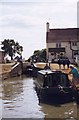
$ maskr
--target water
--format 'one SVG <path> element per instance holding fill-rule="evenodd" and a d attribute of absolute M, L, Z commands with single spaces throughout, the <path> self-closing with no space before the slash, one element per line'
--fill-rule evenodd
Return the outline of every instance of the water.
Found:
<path fill-rule="evenodd" d="M 73 118 L 73 119 L 78 117 L 77 112 L 78 114 L 78 109 L 79 109 L 76 103 L 75 102 L 71 102 L 59 105 L 49 104 L 51 103 L 47 103 L 41 102 L 39 105 L 39 100 L 36 92 L 34 88 L 34 82 L 33 78 L 28 78 L 24 76 L 20 76 L 22 77 L 16 77 L 2 81 L 0 84 L 0 109 L 2 106 L 2 112 L 0 112 L 0 117 L 2 114 L 2 118 Z M 2 101 L 2 105 L 1 103 Z"/>

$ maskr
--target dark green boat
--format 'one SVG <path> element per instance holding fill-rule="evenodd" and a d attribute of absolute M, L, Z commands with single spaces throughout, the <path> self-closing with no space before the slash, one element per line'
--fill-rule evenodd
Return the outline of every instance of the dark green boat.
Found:
<path fill-rule="evenodd" d="M 35 81 L 36 90 L 38 95 L 43 97 L 46 96 L 47 96 L 47 97 L 56 95 L 61 96 L 66 95 L 64 96 L 68 95 L 72 97 L 72 98 L 75 97 L 77 92 L 76 91 L 73 87 L 73 85 L 72 87 L 68 78 L 68 75 L 67 74 L 60 71 L 52 71 L 49 69 L 45 69 L 47 70 L 42 70 L 38 71 L 37 79 Z"/>

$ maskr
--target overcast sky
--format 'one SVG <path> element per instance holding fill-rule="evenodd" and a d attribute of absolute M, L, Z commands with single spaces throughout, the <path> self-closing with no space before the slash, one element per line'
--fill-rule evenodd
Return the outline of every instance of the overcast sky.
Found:
<path fill-rule="evenodd" d="M 77 26 L 77 1 L 79 0 L 39 0 L 36 2 L 37 0 L 0 0 L 0 41 L 6 39 L 14 39 L 14 40 L 19 42 L 23 47 L 24 48 L 23 57 L 27 58 L 26 59 L 33 54 L 34 50 L 36 50 L 46 48 L 46 22 L 49 22 L 50 24 L 50 28 L 76 28 Z"/>

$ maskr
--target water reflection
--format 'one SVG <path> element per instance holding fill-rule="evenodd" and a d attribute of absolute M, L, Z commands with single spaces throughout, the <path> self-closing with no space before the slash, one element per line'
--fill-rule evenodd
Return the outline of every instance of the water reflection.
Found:
<path fill-rule="evenodd" d="M 76 103 L 68 103 L 60 105 L 55 106 L 53 105 L 43 104 L 45 103 L 42 104 L 41 102 L 41 106 L 44 108 L 42 108 L 44 113 L 45 113 L 46 116 L 44 117 L 49 118 L 77 118 L 77 108 Z M 47 110 L 47 108 L 48 108 L 48 109 Z"/>
<path fill-rule="evenodd" d="M 10 100 L 14 99 L 20 95 L 23 91 L 23 83 L 22 79 L 24 78 L 20 77 L 16 77 L 18 78 L 14 78 L 8 79 L 3 81 L 2 84 L 3 92 L 2 90 L 3 96 L 3 100 Z"/>
<path fill-rule="evenodd" d="M 39 106 L 39 102 L 37 94 L 34 88 L 35 87 L 34 84 L 34 79 L 29 77 L 30 78 L 24 77 L 26 76 L 22 76 L 20 77 L 16 77 L 9 79 L 5 80 L 1 83 L 0 84 L 0 96 L 2 91 L 3 95 L 2 98 L 1 96 L 3 102 L 3 106 L 2 115 L 3 118 L 77 118 L 77 112 L 78 112 L 76 103 L 74 102 L 67 103 L 58 105 L 46 103 L 41 102 Z M 1 111 L 0 114 L 1 116 Z M 1 107 L 1 103 L 0 105 Z"/>
<path fill-rule="evenodd" d="M 35 90 L 34 89 L 33 79 L 32 78 L 28 78 L 24 77 L 19 78 L 15 77 L 17 78 L 13 78 L 3 81 L 2 85 L 3 89 L 3 110 L 2 115 L 3 113 L 3 118 L 43 118 L 44 116 L 43 112 L 41 110 L 41 106 L 40 108 L 39 103 L 37 95 Z"/>

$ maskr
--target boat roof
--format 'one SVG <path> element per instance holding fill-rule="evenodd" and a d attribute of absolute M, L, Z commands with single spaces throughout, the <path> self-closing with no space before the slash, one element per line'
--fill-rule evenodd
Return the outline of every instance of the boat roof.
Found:
<path fill-rule="evenodd" d="M 57 72 L 62 72 L 60 71 L 54 70 L 52 71 L 51 69 L 47 69 L 45 70 L 41 70 L 37 72 L 40 73 L 44 75 L 47 74 L 51 74 Z"/>

